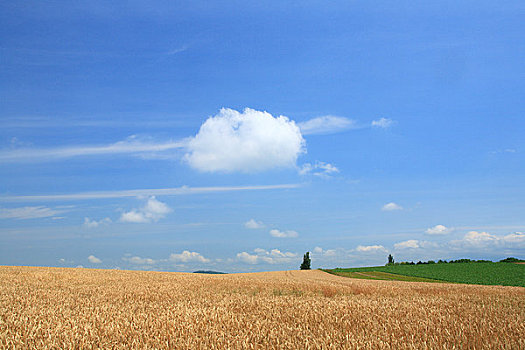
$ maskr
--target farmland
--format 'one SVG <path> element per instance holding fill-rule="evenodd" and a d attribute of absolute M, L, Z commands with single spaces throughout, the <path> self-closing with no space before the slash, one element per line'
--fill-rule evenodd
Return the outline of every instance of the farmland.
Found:
<path fill-rule="evenodd" d="M 373 281 L 338 277 L 318 270 L 219 275 L 82 269 L 15 267 L 0 267 L 0 348 L 162 348 L 209 349 L 236 348 L 450 348 L 525 348 L 525 288 L 412 282 Z"/>
<path fill-rule="evenodd" d="M 470 263 L 456 263 L 434 264 L 408 265 L 397 265 L 355 268 L 326 270 L 329 272 L 346 277 L 391 280 L 424 281 L 432 282 L 443 281 L 458 283 L 517 286 L 525 287 L 525 266 L 521 264 L 507 263 L 489 263 L 491 262 L 479 263 L 472 262 Z"/>

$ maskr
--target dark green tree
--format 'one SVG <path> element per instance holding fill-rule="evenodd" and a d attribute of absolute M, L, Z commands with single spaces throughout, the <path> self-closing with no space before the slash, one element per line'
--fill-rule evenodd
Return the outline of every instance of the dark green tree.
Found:
<path fill-rule="evenodd" d="M 390 253 L 388 256 L 388 261 L 387 265 L 394 264 L 394 259 L 392 255 Z"/>
<path fill-rule="evenodd" d="M 303 270 L 310 270 L 311 268 L 311 260 L 309 256 L 309 252 L 306 252 L 304 255 L 302 264 L 300 265 L 300 269 Z"/>

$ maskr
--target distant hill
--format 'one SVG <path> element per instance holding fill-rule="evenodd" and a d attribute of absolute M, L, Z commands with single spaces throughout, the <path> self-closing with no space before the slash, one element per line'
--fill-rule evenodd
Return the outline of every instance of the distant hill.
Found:
<path fill-rule="evenodd" d="M 207 270 L 197 270 L 199 271 L 195 271 L 192 273 L 207 274 L 227 274 L 223 272 L 222 272 Z"/>

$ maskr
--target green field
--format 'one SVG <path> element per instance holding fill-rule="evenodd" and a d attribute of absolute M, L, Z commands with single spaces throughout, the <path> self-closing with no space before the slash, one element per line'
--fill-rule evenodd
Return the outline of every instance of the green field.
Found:
<path fill-rule="evenodd" d="M 323 270 L 330 273 L 346 277 L 366 279 L 390 280 L 413 281 L 438 282 L 447 282 L 473 284 L 517 286 L 525 287 L 525 265 L 521 264 L 505 263 L 475 263 L 457 263 L 385 266 L 354 268 L 340 269 L 342 268 Z"/>

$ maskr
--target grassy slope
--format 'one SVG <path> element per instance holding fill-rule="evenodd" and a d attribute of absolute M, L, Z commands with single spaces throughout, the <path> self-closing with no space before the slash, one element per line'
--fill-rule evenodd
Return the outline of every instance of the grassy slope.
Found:
<path fill-rule="evenodd" d="M 409 276 L 402 275 L 377 271 L 346 271 L 346 269 L 338 269 L 336 270 L 323 270 L 333 274 L 345 277 L 355 278 L 359 279 L 380 280 L 400 281 L 423 282 L 443 282 L 437 280 L 425 278 Z"/>
<path fill-rule="evenodd" d="M 525 287 L 525 266 L 511 263 L 456 263 L 452 264 L 408 265 L 383 266 L 358 268 L 325 270 L 328 272 L 343 276 L 356 278 L 356 275 L 369 275 L 371 279 L 387 279 L 385 278 L 374 278 L 374 273 L 380 272 L 390 274 L 437 280 L 449 282 L 473 284 L 520 286 Z M 406 280 L 400 278 L 396 280 Z"/>

